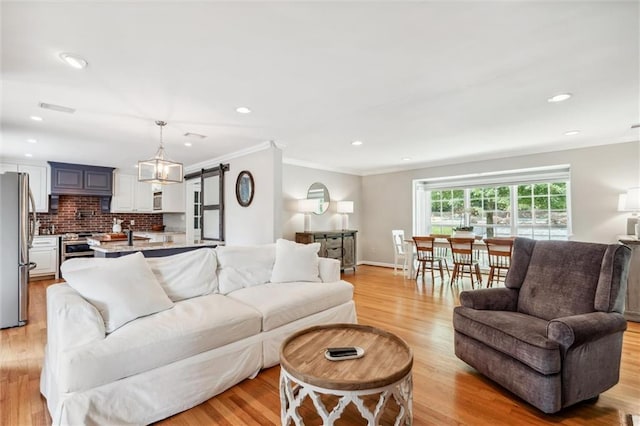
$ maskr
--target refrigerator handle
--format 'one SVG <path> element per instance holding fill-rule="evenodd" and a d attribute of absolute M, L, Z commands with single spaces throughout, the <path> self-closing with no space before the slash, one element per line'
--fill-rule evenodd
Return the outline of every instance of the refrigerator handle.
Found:
<path fill-rule="evenodd" d="M 29 229 L 28 247 L 31 248 L 35 234 L 35 229 L 37 220 L 36 211 L 35 200 L 32 192 L 29 188 L 29 196 L 31 208 L 31 219 Z"/>
<path fill-rule="evenodd" d="M 27 269 L 31 270 L 35 269 L 37 267 L 37 263 L 33 262 L 29 262 L 28 266 L 30 267 Z"/>

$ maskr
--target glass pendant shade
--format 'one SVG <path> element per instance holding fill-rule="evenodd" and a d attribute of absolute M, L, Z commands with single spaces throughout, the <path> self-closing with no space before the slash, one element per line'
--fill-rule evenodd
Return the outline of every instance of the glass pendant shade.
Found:
<path fill-rule="evenodd" d="M 180 183 L 183 182 L 183 164 L 166 159 L 162 138 L 162 127 L 167 123 L 160 121 L 155 121 L 160 128 L 160 146 L 155 156 L 148 160 L 143 160 L 138 162 L 138 181 L 143 182 L 162 184 Z"/>

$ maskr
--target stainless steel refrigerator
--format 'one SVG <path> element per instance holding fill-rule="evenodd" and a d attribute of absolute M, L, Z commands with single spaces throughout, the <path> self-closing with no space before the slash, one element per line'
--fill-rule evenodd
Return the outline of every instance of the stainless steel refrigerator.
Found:
<path fill-rule="evenodd" d="M 35 263 L 29 262 L 29 249 L 32 244 L 36 221 L 34 200 L 29 188 L 29 177 L 28 173 L 6 172 L 0 175 L 0 328 L 4 328 L 25 325 L 27 321 L 28 309 L 28 288 L 29 270 L 35 268 Z"/>

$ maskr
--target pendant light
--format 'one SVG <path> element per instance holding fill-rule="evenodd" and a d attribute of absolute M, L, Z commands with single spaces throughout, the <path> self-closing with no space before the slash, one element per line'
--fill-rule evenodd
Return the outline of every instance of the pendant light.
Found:
<path fill-rule="evenodd" d="M 183 164 L 165 159 L 165 154 L 162 135 L 162 129 L 167 123 L 163 121 L 154 122 L 160 127 L 160 145 L 153 159 L 138 161 L 138 181 L 143 182 L 162 184 L 166 184 L 179 183 L 183 182 Z"/>

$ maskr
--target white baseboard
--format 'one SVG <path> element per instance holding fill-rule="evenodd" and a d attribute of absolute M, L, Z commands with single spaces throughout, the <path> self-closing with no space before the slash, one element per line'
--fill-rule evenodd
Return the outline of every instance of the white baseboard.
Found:
<path fill-rule="evenodd" d="M 366 265 L 383 267 L 392 268 L 394 267 L 394 264 L 382 262 L 368 261 L 364 260 L 358 262 L 358 265 Z M 399 268 L 401 269 L 400 265 Z"/>

